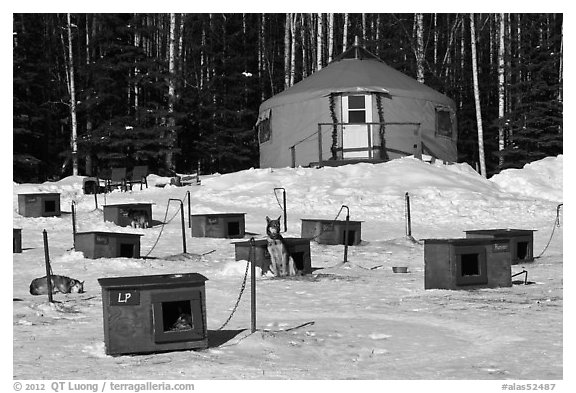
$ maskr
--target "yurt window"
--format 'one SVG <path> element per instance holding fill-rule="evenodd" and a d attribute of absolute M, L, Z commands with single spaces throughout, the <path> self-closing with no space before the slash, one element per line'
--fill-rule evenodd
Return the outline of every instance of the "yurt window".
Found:
<path fill-rule="evenodd" d="M 347 96 L 343 96 L 342 107 L 343 105 L 343 122 L 351 124 L 366 123 L 367 119 L 371 117 L 370 113 L 371 107 L 371 96 L 367 95 L 349 95 Z"/>
<path fill-rule="evenodd" d="M 452 119 L 451 114 L 449 110 L 444 108 L 436 108 L 436 134 L 440 136 L 449 137 L 447 138 L 452 138 Z"/>

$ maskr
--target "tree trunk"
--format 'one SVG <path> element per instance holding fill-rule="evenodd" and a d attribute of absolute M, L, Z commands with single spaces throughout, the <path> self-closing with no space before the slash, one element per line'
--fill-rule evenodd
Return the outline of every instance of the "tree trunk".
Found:
<path fill-rule="evenodd" d="M 332 62 L 333 57 L 334 35 L 334 13 L 329 13 L 328 16 L 328 22 L 327 20 L 328 26 L 328 63 Z"/>
<path fill-rule="evenodd" d="M 71 17 L 69 12 L 67 18 L 68 46 L 68 66 L 69 82 L 70 104 L 71 126 L 71 138 L 72 160 L 72 175 L 77 177 L 78 173 L 77 137 L 77 128 L 76 105 L 75 80 L 74 75 L 73 53 L 72 44 L 72 38 Z"/>
<path fill-rule="evenodd" d="M 168 52 L 169 64 L 168 87 L 168 144 L 166 156 L 166 166 L 169 171 L 174 172 L 175 168 L 173 148 L 174 150 L 176 140 L 174 127 L 175 127 L 174 111 L 175 95 L 175 42 L 176 20 L 176 13 L 170 13 L 169 43 L 168 47 L 169 53 Z"/>
<path fill-rule="evenodd" d="M 287 89 L 290 85 L 290 32 L 291 18 L 290 13 L 285 13 L 284 37 L 284 89 Z"/>
<path fill-rule="evenodd" d="M 416 41 L 417 43 L 415 53 L 417 69 L 417 81 L 424 84 L 424 58 L 423 21 L 423 14 L 418 13 L 415 14 L 416 22 Z"/>
<path fill-rule="evenodd" d="M 478 131 L 478 146 L 479 152 L 480 172 L 483 177 L 487 177 L 486 172 L 485 157 L 484 150 L 483 135 L 482 120 L 480 100 L 479 92 L 478 75 L 475 31 L 474 14 L 470 14 L 470 26 L 471 42 L 472 64 L 473 81 L 477 123 Z"/>
<path fill-rule="evenodd" d="M 343 36 L 343 52 L 347 50 L 348 32 L 349 14 L 344 12 Z"/>
<path fill-rule="evenodd" d="M 316 66 L 317 65 L 316 69 L 319 70 L 322 68 L 322 64 L 323 45 L 324 47 L 323 40 L 323 17 L 322 13 L 318 13 L 317 16 L 317 56 L 316 60 L 317 60 Z"/>
<path fill-rule="evenodd" d="M 504 40 L 505 30 L 505 16 L 502 12 L 498 18 L 499 25 L 498 34 L 499 39 L 498 50 L 498 116 L 500 120 L 498 136 L 498 144 L 499 152 L 503 153 L 505 146 L 505 125 L 503 124 L 503 120 L 505 112 L 505 81 L 504 64 L 505 44 Z M 503 154 L 499 154 L 499 167 L 502 168 L 504 164 L 504 158 Z"/>
<path fill-rule="evenodd" d="M 299 15 L 295 13 L 290 15 L 290 33 L 291 37 L 290 56 L 290 86 L 294 85 L 295 81 L 296 61 L 296 33 L 297 15 Z"/>

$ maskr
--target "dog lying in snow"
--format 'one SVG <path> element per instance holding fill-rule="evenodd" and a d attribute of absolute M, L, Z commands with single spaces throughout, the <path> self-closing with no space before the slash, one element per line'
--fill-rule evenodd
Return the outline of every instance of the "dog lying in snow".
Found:
<path fill-rule="evenodd" d="M 75 279 L 64 276 L 56 275 L 51 275 L 52 293 L 60 292 L 61 293 L 83 293 L 84 291 L 83 287 L 84 281 L 80 281 Z M 48 284 L 47 277 L 45 276 L 40 278 L 36 278 L 31 282 L 30 287 L 30 293 L 33 295 L 44 295 L 48 294 Z"/>
<path fill-rule="evenodd" d="M 267 236 L 267 250 L 271 257 L 271 264 L 270 269 L 275 276 L 287 276 L 302 275 L 302 271 L 297 270 L 293 259 L 290 255 L 283 237 L 280 233 L 280 218 L 273 220 L 266 216 L 267 224 L 266 230 Z"/>

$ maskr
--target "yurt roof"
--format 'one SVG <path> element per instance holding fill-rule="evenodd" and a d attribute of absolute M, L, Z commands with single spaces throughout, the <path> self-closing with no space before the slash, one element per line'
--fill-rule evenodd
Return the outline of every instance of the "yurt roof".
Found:
<path fill-rule="evenodd" d="M 354 45 L 334 60 L 324 68 L 316 72 L 280 93 L 263 102 L 260 108 L 261 111 L 266 109 L 295 102 L 300 102 L 336 93 L 349 93 L 372 92 L 386 93 L 395 96 L 409 97 L 431 101 L 446 105 L 453 105 L 453 101 L 448 97 L 389 66 L 377 57 L 358 45 Z"/>

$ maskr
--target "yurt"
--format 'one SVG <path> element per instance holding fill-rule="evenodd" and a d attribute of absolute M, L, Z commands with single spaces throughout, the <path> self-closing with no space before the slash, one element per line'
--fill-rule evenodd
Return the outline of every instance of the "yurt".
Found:
<path fill-rule="evenodd" d="M 448 97 L 385 64 L 382 60 L 358 45 L 354 45 L 325 67 L 261 104 L 256 125 L 259 139 L 260 163 L 261 168 L 337 165 L 359 162 L 382 162 L 405 156 L 428 157 L 454 163 L 457 158 L 457 127 L 454 102 Z"/>

